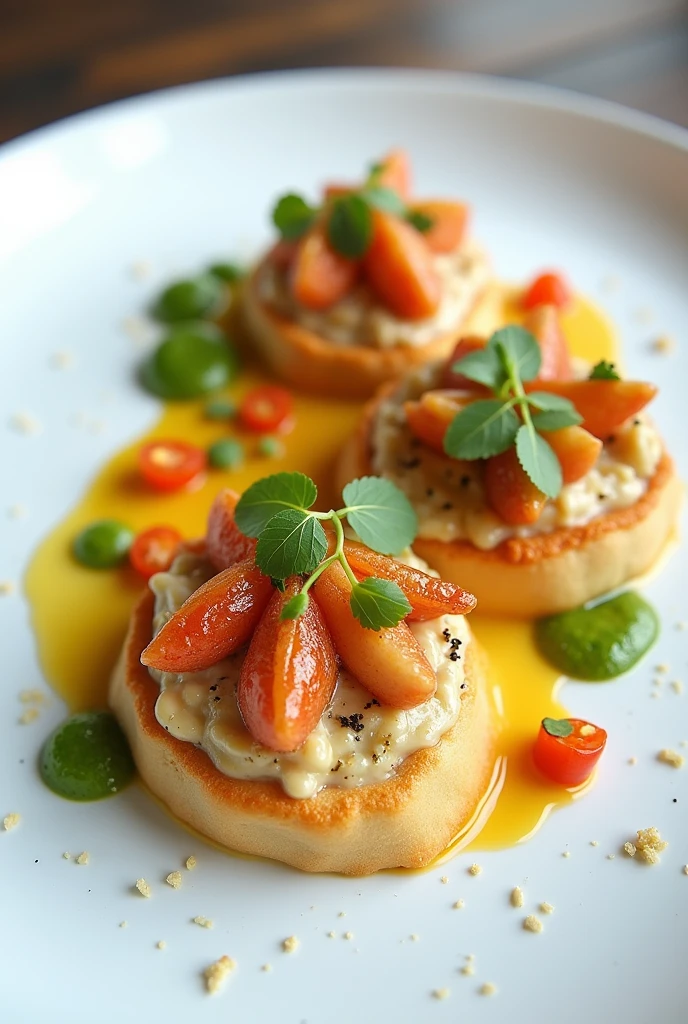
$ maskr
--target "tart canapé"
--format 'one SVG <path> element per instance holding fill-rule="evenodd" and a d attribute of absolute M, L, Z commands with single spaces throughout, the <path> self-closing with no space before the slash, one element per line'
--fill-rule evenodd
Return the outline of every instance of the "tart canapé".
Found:
<path fill-rule="evenodd" d="M 128 738 L 142 778 L 179 818 L 228 848 L 277 859 L 305 870 L 365 874 L 384 868 L 424 866 L 440 853 L 471 818 L 489 783 L 495 760 L 495 732 L 482 659 L 464 615 L 476 602 L 466 591 L 426 573 L 424 564 L 409 553 L 401 563 L 339 535 L 348 569 L 334 556 L 338 538 L 327 533 L 328 554 L 303 605 L 304 575 L 290 575 L 280 588 L 256 566 L 256 542 L 239 531 L 235 518 L 236 495 L 224 490 L 212 506 L 205 542 L 183 546 L 169 571 L 155 575 L 135 608 L 121 658 L 110 685 L 110 702 Z M 350 602 L 354 588 L 375 578 L 402 598 L 397 624 L 375 629 Z"/>
<path fill-rule="evenodd" d="M 657 392 L 652 384 L 621 379 L 613 366 L 604 362 L 592 367 L 570 358 L 555 306 L 541 305 L 526 317 L 526 330 L 510 327 L 486 338 L 463 338 L 450 358 L 410 371 L 401 381 L 384 387 L 365 410 L 357 434 L 344 449 L 339 466 L 340 483 L 366 472 L 377 473 L 395 482 L 409 497 L 419 517 L 419 531 L 413 549 L 446 579 L 459 580 L 478 595 L 481 610 L 520 617 L 546 615 L 574 608 L 626 582 L 650 568 L 672 534 L 680 502 L 681 487 L 658 432 L 644 410 Z M 502 362 L 513 357 L 524 372 L 507 373 Z"/>
<path fill-rule="evenodd" d="M 405 153 L 397 149 L 372 168 L 363 185 L 327 186 L 320 207 L 310 207 L 300 196 L 285 195 L 276 206 L 273 218 L 282 237 L 260 262 L 244 288 L 243 314 L 251 339 L 271 369 L 284 380 L 301 389 L 324 395 L 368 398 L 380 384 L 410 367 L 447 355 L 486 288 L 490 274 L 485 252 L 466 234 L 470 210 L 464 202 L 411 199 L 410 164 Z"/>

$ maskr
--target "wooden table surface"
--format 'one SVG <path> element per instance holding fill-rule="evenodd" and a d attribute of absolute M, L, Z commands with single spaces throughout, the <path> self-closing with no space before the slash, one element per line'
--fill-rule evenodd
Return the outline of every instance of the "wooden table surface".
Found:
<path fill-rule="evenodd" d="M 688 126 L 688 0 L 264 0 L 0 0 L 0 142 L 66 115 L 123 97 L 182 82 L 268 69 L 319 66 L 416 66 L 491 73 L 553 84 L 608 98 Z"/>

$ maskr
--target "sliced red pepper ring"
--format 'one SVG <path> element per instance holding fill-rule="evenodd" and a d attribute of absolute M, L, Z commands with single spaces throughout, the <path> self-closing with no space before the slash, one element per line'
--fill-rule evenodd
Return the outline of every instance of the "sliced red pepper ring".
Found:
<path fill-rule="evenodd" d="M 156 573 L 166 571 L 170 566 L 176 554 L 182 535 L 176 528 L 164 525 L 150 527 L 136 536 L 129 551 L 129 557 L 131 565 L 144 579 L 148 579 Z"/>
<path fill-rule="evenodd" d="M 558 720 L 545 717 L 541 723 L 533 751 L 534 760 L 538 769 L 555 783 L 568 787 L 578 786 L 589 779 L 601 756 L 607 740 L 607 734 L 605 730 L 584 720 L 572 718 Z"/>
<path fill-rule="evenodd" d="M 144 444 L 139 450 L 138 457 L 139 469 L 145 481 L 157 490 L 172 491 L 180 489 L 192 481 L 207 467 L 206 450 L 181 440 L 161 439 Z"/>
<path fill-rule="evenodd" d="M 239 410 L 239 417 L 243 426 L 256 433 L 269 433 L 276 432 L 284 434 L 293 429 L 294 423 L 294 407 L 293 396 L 287 389 L 274 385 L 265 385 L 249 391 L 242 399 Z"/>

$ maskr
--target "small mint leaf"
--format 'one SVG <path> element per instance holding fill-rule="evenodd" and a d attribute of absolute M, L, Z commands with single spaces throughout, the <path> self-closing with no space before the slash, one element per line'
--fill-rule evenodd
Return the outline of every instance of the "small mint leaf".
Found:
<path fill-rule="evenodd" d="M 286 508 L 305 510 L 313 506 L 317 497 L 317 488 L 313 481 L 304 474 L 296 472 L 282 472 L 259 479 L 244 492 L 235 509 L 235 521 L 240 530 L 249 537 L 257 537 L 275 514 Z"/>
<path fill-rule="evenodd" d="M 352 589 L 350 604 L 352 613 L 365 628 L 376 631 L 397 625 L 412 609 L 408 600 L 398 585 L 392 581 L 370 577 L 355 585 Z"/>
<path fill-rule="evenodd" d="M 590 380 L 621 380 L 620 376 L 616 370 L 614 363 L 603 360 L 600 360 L 592 369 L 588 378 Z"/>
<path fill-rule="evenodd" d="M 374 208 L 400 216 L 404 216 L 406 209 L 406 205 L 399 195 L 392 189 L 378 185 L 372 185 L 363 189 L 359 194 L 364 201 Z"/>
<path fill-rule="evenodd" d="M 523 327 L 516 325 L 509 325 L 495 332 L 489 340 L 487 348 L 496 348 L 505 370 L 509 376 L 517 375 L 524 382 L 532 380 L 536 377 L 540 369 L 542 358 L 540 346 L 534 336 Z"/>
<path fill-rule="evenodd" d="M 347 520 L 352 529 L 356 531 L 362 542 L 375 551 L 384 554 L 397 554 L 412 543 L 415 538 L 418 526 L 416 514 L 405 494 L 391 481 L 382 478 L 368 476 L 350 482 L 343 490 L 343 496 L 347 509 Z"/>
<path fill-rule="evenodd" d="M 409 209 L 406 213 L 405 220 L 421 233 L 425 233 L 429 231 L 435 223 L 434 219 L 422 211 Z"/>
<path fill-rule="evenodd" d="M 552 431 L 562 429 L 566 427 L 578 425 L 582 422 L 582 418 L 574 408 L 570 410 L 554 410 L 536 414 L 532 418 L 533 425 L 537 431 Z"/>
<path fill-rule="evenodd" d="M 284 606 L 280 615 L 280 620 L 292 620 L 298 618 L 306 612 L 309 604 L 309 598 L 307 593 L 300 592 L 292 597 Z"/>
<path fill-rule="evenodd" d="M 501 453 L 513 445 L 520 423 L 515 411 L 497 398 L 474 402 L 458 413 L 450 424 L 444 439 L 444 450 L 449 456 L 459 459 L 471 460 L 490 457 Z"/>
<path fill-rule="evenodd" d="M 273 223 L 282 237 L 287 240 L 297 240 L 305 234 L 313 223 L 318 211 L 312 207 L 300 196 L 296 194 L 287 194 L 280 198 L 273 209 L 272 216 Z"/>
<path fill-rule="evenodd" d="M 283 593 L 285 592 L 285 583 L 284 579 L 282 579 L 271 577 L 271 582 L 274 587 L 278 590 Z"/>
<path fill-rule="evenodd" d="M 327 552 L 327 541 L 324 530 L 319 520 L 303 511 L 292 509 L 285 509 L 272 517 L 261 532 L 256 549 L 256 563 L 264 574 L 273 578 L 284 579 L 294 574 L 311 573 L 319 564 Z"/>
<path fill-rule="evenodd" d="M 518 458 L 521 465 L 534 486 L 548 497 L 553 498 L 560 493 L 563 483 L 561 466 L 553 450 L 543 437 L 527 424 L 523 424 L 518 430 L 516 437 L 516 449 Z"/>
<path fill-rule="evenodd" d="M 334 200 L 327 224 L 328 241 L 334 250 L 349 259 L 357 259 L 363 256 L 369 246 L 372 239 L 373 226 L 371 209 L 360 195 L 353 193 Z"/>
<path fill-rule="evenodd" d="M 551 718 L 544 718 L 541 724 L 545 731 L 551 736 L 564 738 L 572 734 L 574 730 L 571 721 L 567 719 L 556 720 Z"/>
<path fill-rule="evenodd" d="M 495 391 L 499 391 L 505 382 L 507 377 L 496 348 L 485 347 L 481 350 L 470 353 L 452 365 L 452 371 L 463 375 L 476 382 L 484 385 Z"/>

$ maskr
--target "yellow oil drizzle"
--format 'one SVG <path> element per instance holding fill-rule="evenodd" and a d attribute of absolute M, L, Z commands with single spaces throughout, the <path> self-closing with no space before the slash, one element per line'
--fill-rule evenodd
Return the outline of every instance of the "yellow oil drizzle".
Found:
<path fill-rule="evenodd" d="M 118 654 L 132 604 L 142 585 L 132 570 L 102 572 L 83 568 L 70 556 L 71 541 L 82 528 L 98 518 L 119 518 L 138 530 L 160 523 L 174 524 L 187 538 L 203 534 L 208 509 L 216 490 L 229 485 L 239 491 L 259 477 L 275 471 L 297 469 L 311 476 L 319 486 L 319 508 L 336 507 L 340 498 L 332 489 L 332 468 L 338 452 L 358 421 L 361 403 L 296 396 L 296 428 L 285 440 L 284 457 L 268 459 L 257 454 L 256 439 L 203 416 L 203 402 L 168 403 L 154 429 L 110 459 L 66 518 L 38 547 L 27 574 L 26 585 L 39 652 L 46 678 L 73 711 L 105 706 L 109 676 Z M 577 796 L 538 778 L 530 763 L 529 750 L 542 716 L 561 717 L 567 713 L 556 698 L 557 673 L 539 657 L 533 643 L 530 623 L 493 619 L 476 613 L 471 617 L 475 632 L 489 655 L 494 696 L 503 724 L 493 785 L 471 826 L 453 842 L 450 853 L 470 843 L 481 848 L 509 845 L 528 837 L 553 808 Z M 145 439 L 182 437 L 205 446 L 231 432 L 246 444 L 246 458 L 243 467 L 229 471 L 212 470 L 195 490 L 168 495 L 151 492 L 140 480 L 136 467 L 137 449 Z M 616 359 L 616 348 L 610 323 L 590 304 L 579 298 L 562 321 L 573 354 L 589 360 Z M 522 317 L 512 290 L 503 289 L 499 322 L 518 322 Z M 234 399 L 264 379 L 258 371 L 249 368 L 230 391 Z"/>

